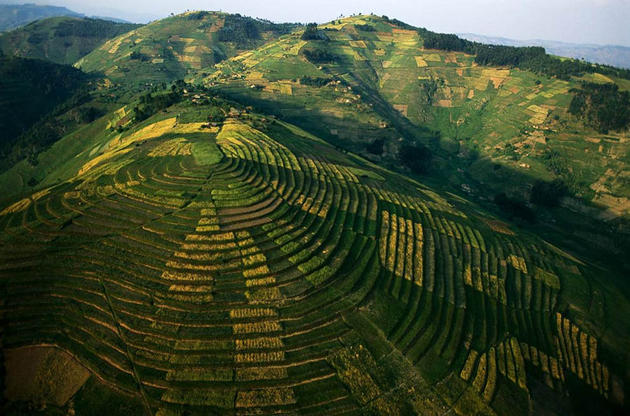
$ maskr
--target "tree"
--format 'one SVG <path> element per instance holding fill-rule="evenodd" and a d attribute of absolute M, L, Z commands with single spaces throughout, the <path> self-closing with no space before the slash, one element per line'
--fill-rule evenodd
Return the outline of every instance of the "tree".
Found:
<path fill-rule="evenodd" d="M 311 23 L 307 24 L 306 28 L 301 38 L 303 40 L 328 40 L 328 38 L 323 32 L 319 31 L 316 23 Z"/>
<path fill-rule="evenodd" d="M 534 222 L 536 218 L 535 213 L 523 202 L 519 200 L 508 197 L 505 193 L 500 193 L 494 196 L 494 200 L 495 204 L 503 211 L 511 217 L 515 217 L 523 219 L 529 222 Z"/>
<path fill-rule="evenodd" d="M 220 107 L 213 106 L 212 108 L 211 106 L 208 116 L 208 121 L 215 122 L 220 122 L 224 121 L 226 117 L 223 111 Z"/>
<path fill-rule="evenodd" d="M 425 146 L 402 145 L 399 151 L 399 160 L 414 173 L 421 174 L 427 173 L 430 168 L 433 156 L 431 150 Z"/>
<path fill-rule="evenodd" d="M 377 139 L 372 142 L 368 144 L 367 144 L 366 148 L 368 152 L 369 152 L 376 155 L 382 155 L 382 154 L 384 150 L 384 140 L 382 139 Z"/>
<path fill-rule="evenodd" d="M 530 195 L 530 202 L 540 206 L 553 207 L 558 206 L 562 197 L 566 195 L 568 190 L 563 181 L 559 179 L 555 179 L 554 181 L 548 182 L 540 180 L 535 182 Z"/>

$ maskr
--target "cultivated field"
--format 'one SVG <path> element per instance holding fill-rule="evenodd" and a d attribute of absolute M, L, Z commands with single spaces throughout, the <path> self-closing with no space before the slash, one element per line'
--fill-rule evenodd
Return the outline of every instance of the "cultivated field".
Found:
<path fill-rule="evenodd" d="M 167 114 L 154 117 L 128 133 L 107 132 L 94 152 L 82 153 L 71 176 L 41 192 L 5 206 L 0 213 L 0 311 L 5 349 L 47 343 L 68 352 L 97 379 L 122 395 L 138 399 L 148 415 L 297 413 L 304 414 L 441 414 L 451 409 L 460 414 L 528 414 L 533 386 L 563 392 L 578 387 L 595 400 L 619 400 L 614 387 L 623 370 L 610 352 L 624 346 L 625 338 L 604 347 L 599 330 L 579 308 L 599 295 L 586 283 L 594 270 L 541 240 L 514 230 L 469 203 L 441 198 L 429 188 L 338 150 L 295 126 L 254 115 L 229 119 L 216 131 L 202 128 L 201 123 L 178 123 Z M 438 61 L 424 58 L 430 66 Z"/>

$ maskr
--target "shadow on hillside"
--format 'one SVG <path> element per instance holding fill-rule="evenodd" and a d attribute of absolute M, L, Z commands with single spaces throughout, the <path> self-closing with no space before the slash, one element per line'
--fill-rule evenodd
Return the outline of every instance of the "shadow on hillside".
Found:
<path fill-rule="evenodd" d="M 497 171 L 497 164 L 486 158 L 476 159 L 474 169 L 484 177 L 497 179 L 491 183 L 476 181 L 469 171 L 471 164 L 454 154 L 441 149 L 439 133 L 414 124 L 395 109 L 375 91 L 361 83 L 355 86 L 368 103 L 372 104 L 375 111 L 391 123 L 392 129 L 375 129 L 371 126 L 353 124 L 349 126 L 347 120 L 312 110 L 306 111 L 297 104 L 276 101 L 237 91 L 221 90 L 229 98 L 246 105 L 252 105 L 262 113 L 270 114 L 296 125 L 345 151 L 351 151 L 370 158 L 364 147 L 374 139 L 399 140 L 422 143 L 429 146 L 435 152 L 435 162 L 431 171 L 425 176 L 414 175 L 402 167 L 400 161 L 391 156 L 374 161 L 385 167 L 412 177 L 444 193 L 449 192 L 475 203 L 484 209 L 515 225 L 523 231 L 537 234 L 551 243 L 605 270 L 615 270 L 619 274 L 630 271 L 630 266 L 622 254 L 630 251 L 630 236 L 627 231 L 627 220 L 622 218 L 608 222 L 561 207 L 549 209 L 529 205 L 527 192 L 536 179 L 526 172 L 502 165 Z M 494 196 L 500 193 L 507 194 L 532 210 L 535 216 L 534 221 L 529 221 L 512 212 L 506 212 L 494 203 Z M 590 202 L 581 201 L 586 210 L 602 210 Z M 470 186 L 472 190 L 469 194 L 462 190 L 462 183 Z M 624 283 L 625 291 L 630 294 L 630 283 Z M 339 135 L 330 134 L 332 129 L 339 130 Z M 456 198 L 451 198 L 453 203 L 458 203 Z"/>

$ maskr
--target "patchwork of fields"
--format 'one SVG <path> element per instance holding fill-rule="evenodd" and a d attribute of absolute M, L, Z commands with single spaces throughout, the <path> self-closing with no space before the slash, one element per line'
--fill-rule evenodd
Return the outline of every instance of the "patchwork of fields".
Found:
<path fill-rule="evenodd" d="M 300 32 L 286 35 L 255 50 L 249 51 L 218 64 L 210 75 L 191 74 L 191 79 L 202 81 L 241 102 L 254 104 L 350 150 L 374 158 L 365 145 L 377 139 L 385 140 L 384 151 L 379 160 L 386 163 L 394 161 L 400 137 L 426 144 L 439 135 L 439 146 L 434 150 L 446 159 L 439 167 L 452 169 L 468 162 L 452 160 L 473 151 L 480 159 L 474 162 L 467 178 L 454 174 L 448 179 L 456 187 L 463 181 L 476 182 L 494 190 L 525 196 L 534 181 L 560 178 L 569 184 L 577 196 L 602 208 L 601 219 L 619 218 L 629 214 L 627 200 L 630 196 L 625 174 L 607 180 L 606 171 L 625 172 L 628 164 L 628 132 L 598 132 L 569 114 L 568 109 L 572 98 L 571 89 L 579 87 L 582 80 L 601 83 L 615 83 L 627 91 L 627 80 L 614 79 L 598 74 L 564 80 L 514 68 L 479 66 L 474 61 L 475 57 L 464 53 L 426 49 L 422 38 L 416 31 L 379 17 L 363 15 L 341 19 L 318 27 L 328 40 L 303 41 Z M 549 164 L 548 155 L 558 153 L 571 165 L 571 172 L 560 174 Z M 328 62 L 311 62 L 304 54 L 306 50 L 321 48 L 333 56 Z M 501 171 L 484 168 L 494 163 L 508 168 Z M 321 85 L 310 85 L 304 77 L 323 80 Z M 608 181 L 608 187 L 597 188 L 598 181 Z"/>

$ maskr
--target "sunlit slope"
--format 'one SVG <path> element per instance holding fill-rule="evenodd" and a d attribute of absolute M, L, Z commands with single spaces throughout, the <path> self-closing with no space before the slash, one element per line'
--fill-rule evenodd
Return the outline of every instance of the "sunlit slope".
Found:
<path fill-rule="evenodd" d="M 216 12 L 190 12 L 160 20 L 106 42 L 104 45 L 79 61 L 76 66 L 88 72 L 102 72 L 112 80 L 129 84 L 162 81 L 170 81 L 183 78 L 189 73 L 210 68 L 215 64 L 244 50 L 258 46 L 284 32 L 290 31 L 294 25 L 279 25 L 240 16 Z"/>
<path fill-rule="evenodd" d="M 71 162 L 54 171 L 58 180 L 33 195 L 0 208 L 0 305 L 4 348 L 52 343 L 75 355 L 93 374 L 120 392 L 141 400 L 148 414 L 172 415 L 221 413 L 442 414 L 452 408 L 457 414 L 523 414 L 548 405 L 537 394 L 578 394 L 603 408 L 621 399 L 614 387 L 627 378 L 628 325 L 615 318 L 627 312 L 627 299 L 614 298 L 615 311 L 592 278 L 593 268 L 549 245 L 491 217 L 461 198 L 440 196 L 431 189 L 340 151 L 297 127 L 256 115 L 240 115 L 215 128 L 207 125 L 198 111 L 176 108 L 121 133 L 104 130 L 81 148 L 61 156 Z"/>
<path fill-rule="evenodd" d="M 220 64 L 219 70 L 206 80 L 242 101 L 255 101 L 260 106 L 321 134 L 325 138 L 367 155 L 366 145 L 377 139 L 385 139 L 383 161 L 395 159 L 401 137 L 436 144 L 429 138 L 438 136 L 443 159 L 437 167 L 454 170 L 454 165 L 472 165 L 472 179 L 495 189 L 519 176 L 522 180 L 513 182 L 513 192 L 526 195 L 533 180 L 561 178 L 577 196 L 593 201 L 608 209 L 607 218 L 628 214 L 630 191 L 625 173 L 628 165 L 628 132 L 599 133 L 568 113 L 573 88 L 578 88 L 582 79 L 566 81 L 512 68 L 480 66 L 474 63 L 474 56 L 462 53 L 423 49 L 423 38 L 414 28 L 374 16 L 359 16 L 339 20 L 318 27 L 328 40 L 302 40 L 299 33 L 287 36 L 258 50 L 246 53 Z M 594 74 L 583 79 L 590 82 L 617 83 L 622 90 L 628 90 L 628 81 Z M 489 162 L 499 164 L 509 169 L 489 170 L 484 168 Z M 327 55 L 311 58 L 306 56 L 312 50 L 326 51 Z M 452 183 L 460 183 L 465 179 L 453 174 Z M 476 153 L 481 156 L 480 162 L 474 163 Z"/>
<path fill-rule="evenodd" d="M 0 34 L 0 49 L 7 55 L 15 55 L 23 57 L 47 60 L 57 63 L 71 65 L 106 41 L 140 26 L 135 24 L 119 23 L 97 19 L 73 17 L 54 17 L 36 21 L 25 26 L 12 31 Z"/>

